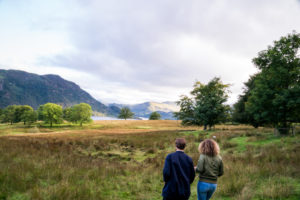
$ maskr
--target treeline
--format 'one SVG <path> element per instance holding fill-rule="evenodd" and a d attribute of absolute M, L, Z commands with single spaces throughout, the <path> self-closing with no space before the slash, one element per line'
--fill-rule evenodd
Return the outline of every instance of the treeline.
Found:
<path fill-rule="evenodd" d="M 259 72 L 250 77 L 248 81 L 246 82 L 243 94 L 239 96 L 238 102 L 234 106 L 234 111 L 232 117 L 234 121 L 241 123 L 245 123 L 253 125 L 255 127 L 268 125 L 277 128 L 282 133 L 287 133 L 292 124 L 300 122 L 300 57 L 299 53 L 300 43 L 300 34 L 295 32 L 284 37 L 281 37 L 279 41 L 275 41 L 273 46 L 269 46 L 266 50 L 261 51 L 252 61 L 259 71 Z"/>
<path fill-rule="evenodd" d="M 123 109 L 122 107 L 118 116 L 119 119 L 129 119 L 133 118 L 135 114 L 130 110 L 131 109 L 127 107 L 123 107 Z M 155 111 L 151 113 L 148 119 L 151 120 L 159 120 L 161 119 L 161 115 L 157 112 Z"/>
<path fill-rule="evenodd" d="M 85 103 L 76 104 L 71 107 L 68 107 L 63 109 L 60 105 L 52 103 L 47 103 L 42 105 L 35 111 L 31 106 L 27 105 L 10 105 L 3 109 L 0 109 L 0 121 L 3 123 L 10 123 L 10 124 L 22 122 L 25 124 L 30 125 L 38 120 L 50 125 L 52 127 L 53 124 L 61 124 L 65 120 L 74 123 L 78 123 L 81 127 L 83 123 L 86 123 L 92 121 L 91 117 L 92 115 L 92 109 L 90 105 Z"/>
<path fill-rule="evenodd" d="M 228 97 L 228 84 L 223 84 L 219 78 L 214 78 L 206 85 L 199 82 L 196 82 L 190 96 L 183 95 L 177 103 L 180 107 L 180 111 L 175 113 L 175 117 L 181 120 L 184 125 L 204 125 L 204 130 L 208 126 L 209 128 L 219 123 L 228 121 L 254 125 L 254 127 L 263 126 L 271 126 L 276 128 L 282 133 L 287 133 L 292 124 L 300 122 L 300 57 L 299 53 L 300 43 L 300 34 L 294 32 L 285 37 L 281 37 L 280 40 L 274 42 L 273 46 L 269 46 L 266 50 L 261 51 L 252 61 L 259 71 L 259 72 L 249 78 L 245 85 L 243 94 L 239 96 L 238 102 L 232 108 L 224 104 Z"/>

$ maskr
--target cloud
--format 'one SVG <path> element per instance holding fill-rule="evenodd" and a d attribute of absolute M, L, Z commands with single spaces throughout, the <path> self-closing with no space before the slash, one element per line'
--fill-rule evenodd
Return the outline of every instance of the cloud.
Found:
<path fill-rule="evenodd" d="M 142 0 L 110 1 L 98 1 L 94 0 L 84 1 L 77 1 L 54 1 L 45 5 L 33 0 L 28 6 L 33 13 L 31 17 L 33 21 L 26 29 L 33 30 L 38 38 L 45 34 L 44 38 L 37 40 L 39 44 L 53 48 L 32 48 L 27 57 L 29 63 L 37 67 L 45 67 L 52 73 L 51 68 L 62 69 L 55 72 L 76 82 L 98 99 L 111 102 L 132 103 L 153 100 L 161 101 L 172 100 L 177 100 L 180 94 L 188 94 L 195 80 L 206 83 L 215 76 L 221 77 L 224 83 L 232 83 L 230 103 L 234 102 L 242 91 L 243 84 L 256 70 L 250 60 L 258 53 L 280 37 L 300 27 L 300 1 L 293 0 L 241 1 L 193 0 L 187 1 L 175 0 L 153 1 Z M 80 77 L 80 73 L 88 74 L 89 78 L 84 80 Z M 24 46 L 29 46 L 30 41 L 36 44 L 31 38 Z M 31 37 L 27 36 L 19 40 L 23 41 Z M 64 71 L 71 71 L 66 77 Z M 44 54 L 33 53 L 41 50 Z M 11 52 L 6 56 L 10 59 Z"/>

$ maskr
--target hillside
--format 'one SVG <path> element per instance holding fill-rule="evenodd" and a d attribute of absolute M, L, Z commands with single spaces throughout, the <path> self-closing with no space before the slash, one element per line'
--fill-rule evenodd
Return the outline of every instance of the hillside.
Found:
<path fill-rule="evenodd" d="M 87 103 L 91 105 L 93 110 L 99 112 L 109 115 L 115 115 L 119 113 L 119 108 L 115 106 L 107 106 L 103 104 L 95 99 L 88 93 L 80 88 L 79 86 L 72 82 L 65 80 L 57 75 L 39 75 L 17 70 L 0 70 L 0 107 L 3 108 L 9 105 L 30 105 L 35 109 L 39 108 L 37 107 L 48 102 L 56 103 L 65 107 L 71 106 L 82 102 Z"/>
<path fill-rule="evenodd" d="M 155 102 L 144 102 L 146 103 L 136 104 L 109 104 L 115 106 L 116 106 L 120 108 L 124 107 L 128 107 L 130 108 L 132 112 L 134 112 L 136 117 L 140 117 L 149 118 L 150 114 L 155 111 L 161 114 L 163 120 L 164 119 L 174 119 L 173 114 L 173 112 L 175 112 L 179 110 L 179 108 L 176 104 L 175 102 L 165 102 L 161 103 Z"/>

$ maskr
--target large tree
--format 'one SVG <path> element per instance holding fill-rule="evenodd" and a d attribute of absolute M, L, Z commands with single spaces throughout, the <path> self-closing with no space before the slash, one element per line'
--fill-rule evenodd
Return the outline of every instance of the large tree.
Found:
<path fill-rule="evenodd" d="M 80 123 L 80 127 L 84 123 L 92 121 L 91 119 L 92 113 L 92 109 L 90 105 L 85 103 L 81 103 L 73 106 L 72 107 L 69 111 L 70 113 L 70 118 L 69 116 L 70 121 L 77 123 Z M 65 110 L 66 117 L 68 118 L 68 110 Z"/>
<path fill-rule="evenodd" d="M 132 113 L 131 110 L 127 107 L 125 107 L 121 109 L 120 112 L 118 116 L 118 118 L 122 119 L 126 119 L 125 120 L 129 118 L 132 118 L 134 115 L 133 111 Z"/>
<path fill-rule="evenodd" d="M 29 125 L 34 122 L 36 122 L 37 118 L 37 115 L 36 110 L 35 112 L 32 108 L 27 110 L 26 110 L 22 113 L 21 118 L 21 119 L 24 123 L 25 124 L 27 123 Z"/>
<path fill-rule="evenodd" d="M 37 119 L 37 115 L 36 113 L 31 106 L 27 105 L 24 105 L 19 108 L 21 110 L 20 112 L 20 116 L 19 117 L 21 122 L 22 120 L 25 126 L 26 122 L 31 123 L 35 122 Z"/>
<path fill-rule="evenodd" d="M 253 62 L 260 71 L 256 76 L 254 83 L 254 88 L 250 90 L 250 94 L 246 104 L 246 112 L 250 114 L 257 123 L 264 125 L 269 124 L 286 130 L 292 122 L 300 122 L 300 58 L 299 54 L 300 42 L 300 34 L 294 32 L 293 34 L 289 34 L 285 37 L 281 37 L 279 41 L 274 42 L 273 46 L 269 46 L 267 50 L 261 51 L 256 58 L 253 59 Z"/>
<path fill-rule="evenodd" d="M 227 101 L 228 95 L 228 90 L 226 89 L 230 86 L 221 82 L 220 78 L 213 78 L 207 85 L 203 84 L 199 81 L 194 84 L 194 88 L 191 92 L 192 98 L 186 96 L 182 96 L 182 98 L 177 102 L 180 107 L 180 112 L 175 113 L 175 117 L 181 120 L 184 125 L 203 125 L 206 131 L 207 126 L 210 128 L 216 124 L 220 122 L 225 122 L 229 106 L 223 104 Z"/>
<path fill-rule="evenodd" d="M 58 124 L 62 122 L 62 115 L 63 117 L 62 107 L 59 105 L 52 103 L 46 103 L 41 107 L 42 109 L 42 117 L 45 122 L 50 124 L 51 128 L 53 124 L 54 123 Z"/>

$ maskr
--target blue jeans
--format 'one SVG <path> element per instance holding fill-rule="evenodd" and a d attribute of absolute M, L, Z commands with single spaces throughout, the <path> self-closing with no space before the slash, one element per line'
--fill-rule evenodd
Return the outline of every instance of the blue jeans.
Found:
<path fill-rule="evenodd" d="M 208 183 L 206 182 L 198 181 L 197 188 L 198 200 L 209 200 L 216 189 L 217 185 L 217 184 Z"/>

